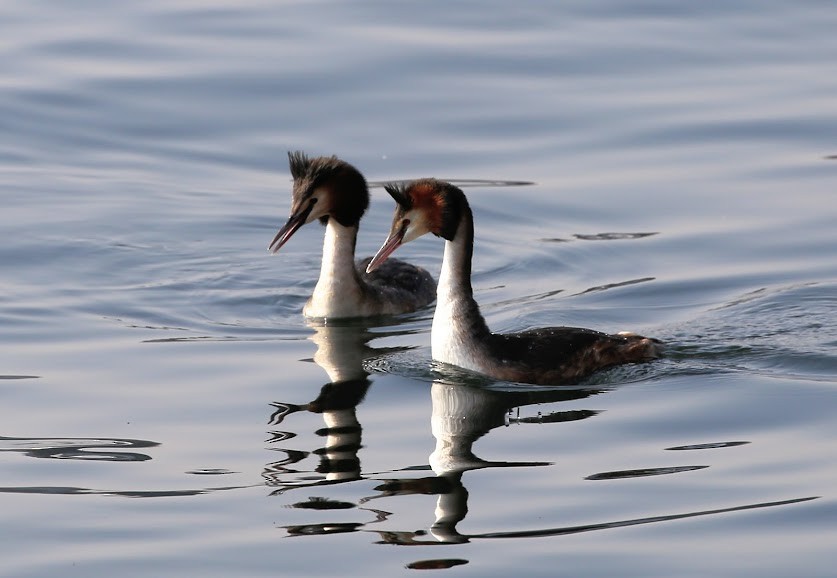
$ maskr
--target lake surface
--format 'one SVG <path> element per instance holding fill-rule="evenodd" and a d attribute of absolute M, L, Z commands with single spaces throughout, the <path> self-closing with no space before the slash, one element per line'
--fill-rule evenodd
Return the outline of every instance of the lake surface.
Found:
<path fill-rule="evenodd" d="M 442 5 L 417 2 L 7 1 L 0 8 L 0 232 L 0 466 L 0 576 L 398 576 L 424 569 L 450 576 L 834 576 L 837 507 L 837 7 L 831 2 L 466 2 Z M 476 217 L 475 294 L 492 329 L 502 332 L 555 324 L 635 331 L 665 340 L 668 355 L 657 362 L 605 371 L 576 386 L 538 388 L 486 380 L 430 362 L 431 310 L 367 323 L 311 325 L 299 313 L 318 275 L 323 228 L 306 226 L 274 257 L 265 251 L 291 204 L 286 151 L 339 155 L 375 182 L 427 176 L 535 183 L 466 187 Z M 359 256 L 373 254 L 388 233 L 393 201 L 377 186 L 358 241 Z M 438 273 L 443 244 L 431 236 L 399 250 L 400 256 Z"/>

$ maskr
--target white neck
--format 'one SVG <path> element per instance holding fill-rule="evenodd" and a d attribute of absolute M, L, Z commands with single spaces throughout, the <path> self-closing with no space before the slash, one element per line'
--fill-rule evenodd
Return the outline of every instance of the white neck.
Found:
<path fill-rule="evenodd" d="M 360 282 L 354 263 L 355 244 L 358 230 L 357 226 L 344 227 L 333 218 L 329 218 L 325 233 L 320 277 L 312 295 L 302 312 L 307 316 L 312 317 L 347 316 L 355 314 L 358 299 L 361 293 Z"/>
<path fill-rule="evenodd" d="M 488 331 L 473 298 L 470 275 L 473 246 L 473 224 L 471 214 L 469 210 L 461 219 L 452 241 L 446 240 L 442 266 L 437 287 L 437 298 L 431 333 L 432 358 L 436 360 L 476 371 L 482 369 L 479 337 Z"/>

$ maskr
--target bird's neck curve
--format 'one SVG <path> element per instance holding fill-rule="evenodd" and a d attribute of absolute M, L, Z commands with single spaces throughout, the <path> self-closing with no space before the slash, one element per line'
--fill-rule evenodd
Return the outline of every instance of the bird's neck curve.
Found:
<path fill-rule="evenodd" d="M 472 298 L 473 293 L 471 279 L 474 234 L 473 217 L 470 210 L 467 206 L 463 212 L 453 240 L 446 240 L 445 244 L 442 267 L 439 278 L 437 296 L 441 300 Z"/>
<path fill-rule="evenodd" d="M 474 235 L 473 215 L 466 202 L 461 208 L 459 223 L 452 240 L 446 240 L 442 266 L 437 287 L 437 301 L 431 333 L 432 355 L 434 359 L 469 369 L 478 369 L 483 346 L 481 342 L 490 332 L 473 297 L 471 277 Z"/>

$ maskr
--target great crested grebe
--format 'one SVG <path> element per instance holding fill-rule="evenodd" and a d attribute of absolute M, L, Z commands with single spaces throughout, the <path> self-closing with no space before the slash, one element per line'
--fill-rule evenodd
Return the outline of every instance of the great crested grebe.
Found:
<path fill-rule="evenodd" d="M 432 302 L 435 297 L 436 284 L 430 274 L 425 270 L 402 261 L 393 261 L 391 265 L 369 274 L 366 269 L 371 257 L 355 262 L 354 256 L 359 223 L 369 204 L 369 194 L 366 180 L 356 168 L 334 156 L 310 158 L 300 151 L 288 153 L 293 185 L 291 213 L 289 219 L 276 235 L 267 250 L 275 254 L 300 227 L 317 219 L 326 227 L 320 276 L 313 293 L 303 309 L 304 316 L 319 318 L 348 318 L 396 314 L 414 311 Z"/>
<path fill-rule="evenodd" d="M 437 290 L 436 306 L 431 333 L 433 359 L 504 380 L 537 384 L 561 384 L 576 381 L 600 369 L 619 364 L 646 361 L 660 356 L 661 346 L 656 340 L 629 333 L 608 334 L 584 328 L 562 327 L 539 328 L 512 334 L 496 334 L 490 332 L 473 297 L 471 274 L 474 234 L 473 215 L 464 193 L 452 184 L 434 179 L 421 179 L 405 185 L 388 185 L 385 190 L 398 202 L 389 237 L 369 264 L 367 271 L 376 270 L 397 247 L 430 232 L 445 239 L 444 257 Z"/>

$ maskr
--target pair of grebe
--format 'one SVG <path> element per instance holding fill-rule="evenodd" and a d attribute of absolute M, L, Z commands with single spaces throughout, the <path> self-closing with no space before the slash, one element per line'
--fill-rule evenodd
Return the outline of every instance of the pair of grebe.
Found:
<path fill-rule="evenodd" d="M 334 157 L 307 158 L 303 153 L 289 153 L 291 171 L 294 181 L 291 216 L 270 245 L 270 252 L 276 252 L 302 225 L 318 219 L 327 226 L 321 274 L 313 295 L 305 306 L 304 315 L 311 317 L 355 317 L 391 314 L 416 310 L 430 303 L 435 283 L 425 270 L 388 258 L 398 247 L 429 232 L 446 240 L 442 268 L 435 292 L 436 306 L 431 333 L 433 359 L 503 380 L 546 385 L 575 382 L 598 370 L 615 365 L 647 361 L 660 356 L 661 347 L 658 341 L 630 333 L 608 334 L 584 328 L 562 327 L 539 328 L 519 333 L 497 334 L 490 331 L 473 296 L 471 277 L 474 235 L 473 214 L 462 190 L 447 182 L 434 179 L 422 179 L 403 185 L 389 185 L 385 187 L 397 204 L 390 235 L 376 255 L 354 264 L 354 251 L 359 221 L 368 205 L 369 194 L 365 180 L 354 167 Z"/>

